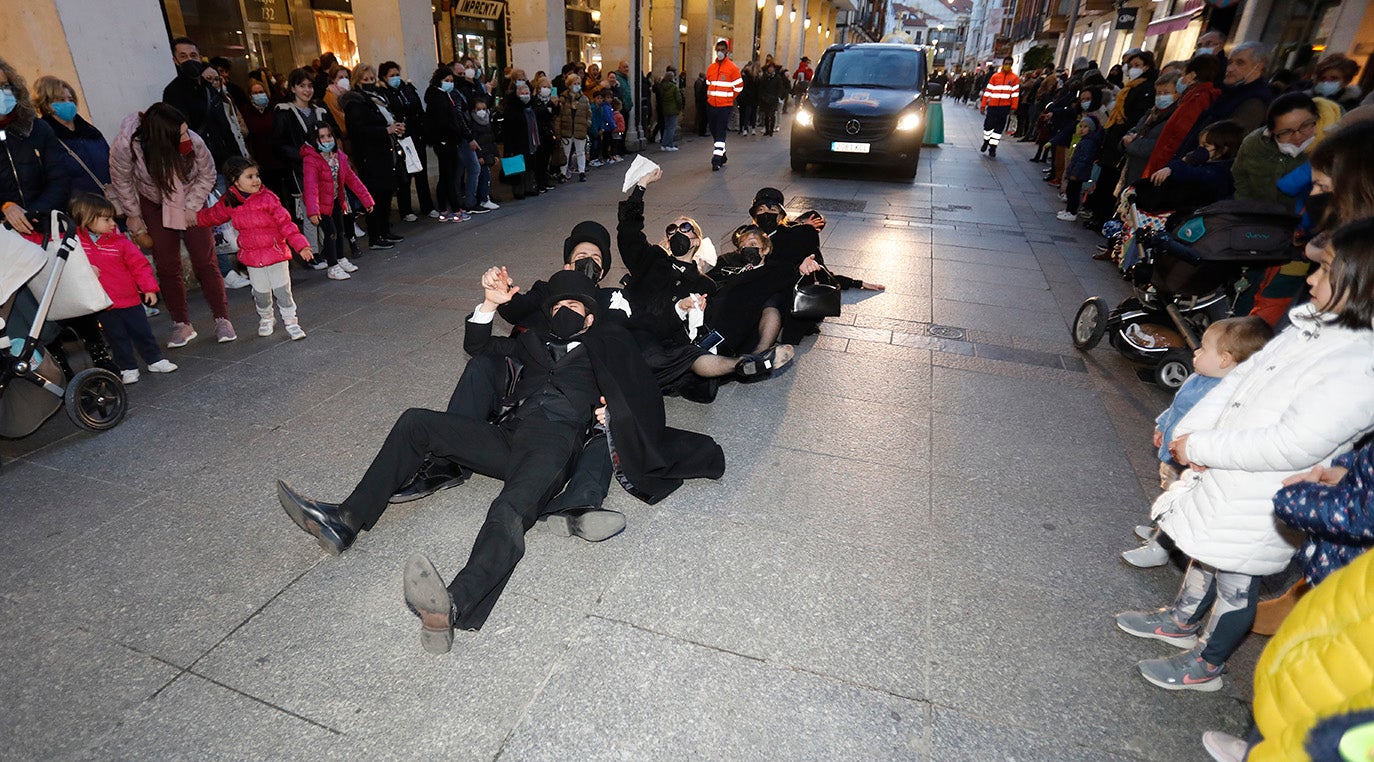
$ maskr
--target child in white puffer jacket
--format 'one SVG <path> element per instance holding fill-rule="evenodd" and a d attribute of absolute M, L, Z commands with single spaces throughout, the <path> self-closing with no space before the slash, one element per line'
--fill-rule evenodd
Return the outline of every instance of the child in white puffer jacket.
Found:
<path fill-rule="evenodd" d="M 1220 690 L 1222 667 L 1252 627 L 1261 577 L 1284 570 L 1301 541 L 1274 517 L 1272 498 L 1286 478 L 1345 453 L 1374 426 L 1374 218 L 1345 225 L 1330 238 L 1335 258 L 1308 277 L 1313 300 L 1290 311 L 1291 325 L 1231 373 L 1180 421 L 1170 448 L 1176 460 L 1190 469 L 1157 500 L 1151 513 L 1163 531 L 1192 559 L 1174 604 L 1158 611 L 1121 613 L 1116 616 L 1118 628 L 1139 637 L 1160 640 L 1188 650 L 1172 657 L 1140 661 L 1140 672 L 1151 683 L 1170 690 Z"/>

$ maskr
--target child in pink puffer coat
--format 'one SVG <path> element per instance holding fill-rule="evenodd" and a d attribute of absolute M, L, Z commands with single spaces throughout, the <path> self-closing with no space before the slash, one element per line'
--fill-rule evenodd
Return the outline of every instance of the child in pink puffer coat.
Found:
<path fill-rule="evenodd" d="M 110 349 L 125 384 L 137 383 L 140 377 L 138 358 L 140 354 L 152 373 L 167 373 L 177 370 L 177 366 L 164 358 L 152 332 L 143 306 L 156 306 L 160 289 L 151 266 L 141 250 L 119 230 L 115 221 L 116 210 L 112 203 L 102 196 L 86 193 L 74 194 L 70 206 L 71 216 L 77 222 L 79 240 L 88 260 L 97 273 L 101 285 L 111 300 L 112 306 L 99 314 L 100 324 L 109 342 Z"/>
<path fill-rule="evenodd" d="M 227 159 L 222 168 L 229 188 L 216 204 L 195 214 L 194 225 L 212 227 L 231 221 L 238 233 L 239 260 L 247 269 L 256 308 L 260 318 L 258 336 L 272 335 L 276 323 L 272 311 L 274 296 L 287 334 L 294 341 L 307 336 L 299 324 L 290 280 L 289 265 L 294 249 L 306 262 L 314 258 L 309 245 L 276 195 L 264 187 L 256 163 L 242 156 Z"/>
<path fill-rule="evenodd" d="M 335 280 L 347 280 L 358 268 L 342 255 L 343 243 L 347 236 L 347 226 L 351 224 L 346 190 L 351 190 L 361 202 L 365 211 L 370 213 L 374 206 L 373 198 L 350 164 L 346 155 L 340 149 L 329 125 L 317 125 L 312 141 L 301 146 L 303 177 L 303 199 L 308 219 L 318 227 L 323 237 L 322 252 L 329 266 L 326 277 Z"/>

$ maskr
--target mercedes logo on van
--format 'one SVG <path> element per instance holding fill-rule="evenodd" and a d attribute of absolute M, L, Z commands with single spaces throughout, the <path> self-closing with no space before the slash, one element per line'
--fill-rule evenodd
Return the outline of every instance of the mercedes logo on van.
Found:
<path fill-rule="evenodd" d="M 861 125 L 857 119 L 851 119 L 846 123 L 845 127 L 846 133 L 852 136 L 857 135 L 860 131 Z"/>

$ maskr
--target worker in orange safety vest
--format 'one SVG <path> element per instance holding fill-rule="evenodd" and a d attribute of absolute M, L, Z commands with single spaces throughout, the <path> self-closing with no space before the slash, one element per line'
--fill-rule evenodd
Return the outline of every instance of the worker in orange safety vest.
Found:
<path fill-rule="evenodd" d="M 1003 60 L 1001 69 L 990 77 L 984 89 L 980 106 L 980 112 L 985 114 L 983 142 L 979 152 L 985 152 L 990 158 L 995 158 L 998 145 L 1008 122 L 1009 115 L 1019 107 L 1020 80 L 1018 76 L 1012 72 L 1013 58 L 1007 57 Z"/>
<path fill-rule="evenodd" d="M 731 114 L 736 98 L 743 88 L 743 82 L 740 70 L 729 58 L 729 41 L 722 38 L 715 43 L 715 62 L 710 65 L 706 72 L 707 102 L 707 122 L 714 141 L 712 161 L 712 171 L 718 171 L 727 161 L 725 141 Z"/>

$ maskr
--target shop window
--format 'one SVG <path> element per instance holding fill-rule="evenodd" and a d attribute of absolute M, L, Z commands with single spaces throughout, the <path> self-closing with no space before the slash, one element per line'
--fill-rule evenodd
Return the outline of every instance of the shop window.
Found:
<path fill-rule="evenodd" d="M 314 14 L 321 53 L 333 52 L 341 65 L 350 68 L 357 65 L 359 61 L 356 31 L 352 14 L 315 10 Z"/>

